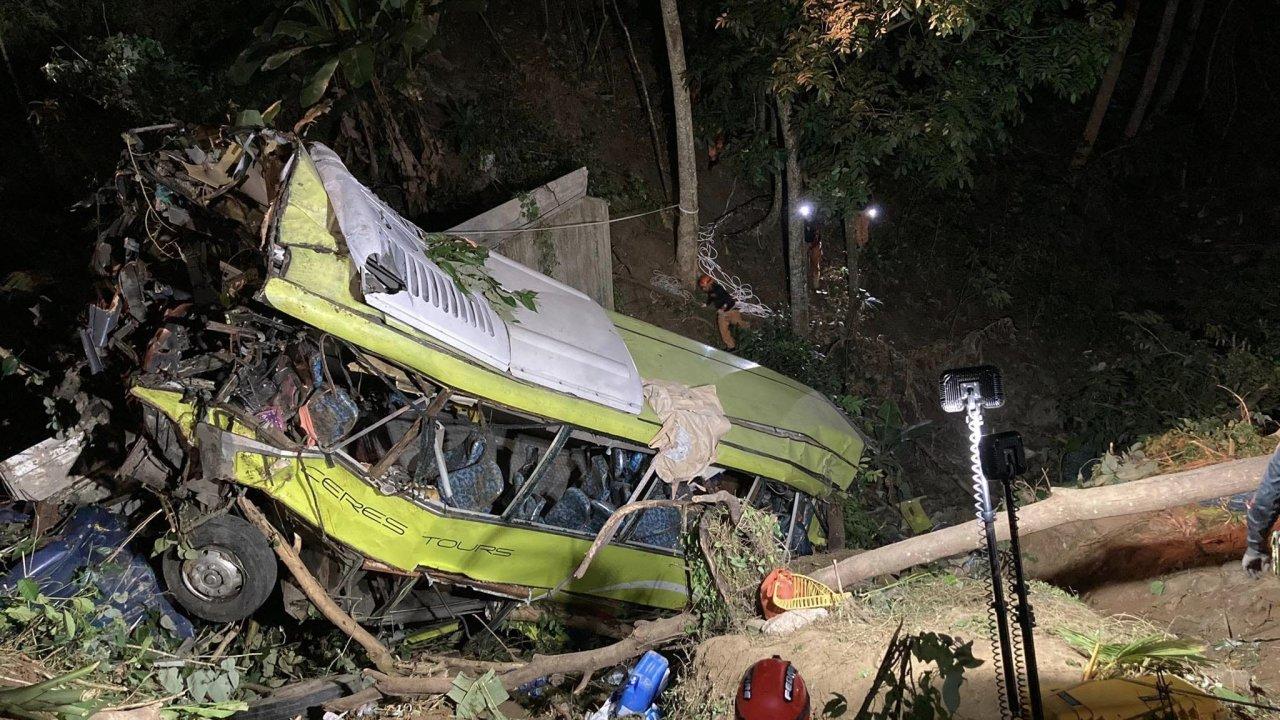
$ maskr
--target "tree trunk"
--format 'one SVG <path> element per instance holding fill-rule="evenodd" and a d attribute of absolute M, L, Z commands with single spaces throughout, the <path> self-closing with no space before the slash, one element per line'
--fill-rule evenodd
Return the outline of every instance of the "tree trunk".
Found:
<path fill-rule="evenodd" d="M 15 97 L 22 115 L 26 115 L 26 107 L 23 93 L 9 56 L 2 31 L 0 31 L 0 57 L 5 65 L 7 73 L 13 86 Z"/>
<path fill-rule="evenodd" d="M 864 211 L 854 214 L 846 214 L 843 220 L 843 228 L 847 257 L 847 271 L 848 306 L 846 311 L 845 328 L 846 336 L 851 335 L 861 319 L 862 299 L 861 279 L 862 271 L 860 262 L 862 249 L 869 243 L 870 219 Z"/>
<path fill-rule="evenodd" d="M 1101 82 L 1080 144 L 1077 148 L 1071 163 L 1073 169 L 1081 168 L 1086 164 L 1092 152 L 1124 62 L 1126 51 L 1131 38 L 1139 6 L 1139 0 L 1127 0 L 1123 20 L 1124 26 Z"/>
<path fill-rule="evenodd" d="M 1156 103 L 1152 116 L 1162 116 L 1175 99 L 1185 73 L 1195 49 L 1198 29 L 1205 5 L 1205 0 L 1193 0 L 1191 12 L 1185 32 L 1185 36 L 1177 59 Z"/>
<path fill-rule="evenodd" d="M 628 53 L 629 62 L 647 115 L 658 173 L 664 197 L 668 197 L 667 179 L 669 172 L 663 147 L 658 130 L 647 85 L 647 81 L 637 60 L 631 35 L 619 8 L 617 0 L 611 0 L 615 16 L 624 36 Z"/>
<path fill-rule="evenodd" d="M 808 292 L 806 272 L 807 256 L 804 239 L 803 221 L 798 212 L 801 199 L 801 176 L 796 140 L 791 123 L 791 108 L 789 99 L 777 95 L 778 117 L 786 159 L 784 176 L 786 189 L 786 238 L 791 328 L 798 336 L 807 337 L 809 325 L 808 318 Z"/>
<path fill-rule="evenodd" d="M 1209 48 L 1206 60 L 1200 101 L 1197 109 L 1202 109 L 1208 99 L 1212 77 L 1212 68 L 1218 42 L 1226 20 L 1230 14 L 1234 0 L 1227 0 L 1223 8 Z"/>
<path fill-rule="evenodd" d="M 1122 484 L 1085 489 L 1054 488 L 1051 497 L 1018 509 L 1020 534 L 1029 534 L 1068 523 L 1156 511 L 1249 491 L 1257 487 L 1261 475 L 1270 459 L 1270 455 L 1222 463 Z M 980 531 L 975 522 L 966 523 L 921 535 L 848 558 L 812 575 L 832 587 L 846 587 L 879 575 L 899 572 L 908 568 L 977 550 Z M 1006 513 L 1000 513 L 996 520 L 998 538 L 1005 541 L 1008 537 Z"/>
<path fill-rule="evenodd" d="M 676 0 L 660 0 L 672 86 L 678 170 L 678 197 L 679 207 L 676 238 L 676 270 L 682 282 L 692 286 L 697 276 L 698 230 L 698 192 L 690 97 L 686 83 L 686 69 L 681 28 Z"/>
<path fill-rule="evenodd" d="M 1125 138 L 1133 138 L 1140 130 L 1147 108 L 1155 89 L 1171 35 L 1180 0 L 1167 0 L 1155 45 L 1150 56 L 1140 93 L 1129 119 L 1125 132 Z"/>
<path fill-rule="evenodd" d="M 826 552 L 832 552 L 845 549 L 847 540 L 844 525 L 844 499 L 843 494 L 833 494 L 827 502 L 825 513 L 827 543 Z"/>

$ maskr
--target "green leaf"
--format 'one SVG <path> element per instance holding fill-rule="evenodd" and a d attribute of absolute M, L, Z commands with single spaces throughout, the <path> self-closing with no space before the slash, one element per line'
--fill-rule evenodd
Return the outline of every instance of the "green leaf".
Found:
<path fill-rule="evenodd" d="M 360 87 L 368 83 L 373 76 L 374 60 L 374 54 L 373 47 L 365 42 L 342 51 L 340 58 L 344 75 L 353 87 Z"/>
<path fill-rule="evenodd" d="M 185 692 L 185 686 L 181 677 L 178 667 L 163 667 L 156 670 L 156 677 L 165 693 L 169 695 L 177 695 Z"/>
<path fill-rule="evenodd" d="M 7 616 L 20 623 L 29 623 L 41 614 L 39 611 L 28 607 L 16 606 L 7 609 L 5 613 Z"/>
<path fill-rule="evenodd" d="M 62 610 L 62 618 L 68 637 L 74 637 L 76 633 L 77 627 L 73 616 L 71 612 L 67 610 Z"/>
<path fill-rule="evenodd" d="M 411 53 L 415 53 L 426 48 L 436 34 L 435 29 L 432 24 L 420 20 L 409 25 L 404 31 L 401 41 L 405 50 Z"/>
<path fill-rule="evenodd" d="M 262 127 L 264 124 L 262 116 L 259 111 L 252 109 L 245 109 L 236 115 L 235 125 L 241 127 Z"/>
<path fill-rule="evenodd" d="M 281 20 L 275 27 L 271 35 L 272 38 L 276 38 L 285 37 L 297 40 L 310 39 L 314 38 L 318 28 L 316 25 L 308 24 L 300 21 L 288 20 Z"/>
<path fill-rule="evenodd" d="M 1240 702 L 1253 702 L 1253 699 L 1231 690 L 1221 685 L 1216 685 L 1211 691 L 1211 693 L 1226 700 Z"/>
<path fill-rule="evenodd" d="M 162 555 L 172 548 L 177 546 L 178 542 L 172 538 L 167 536 L 160 536 L 154 541 L 151 556 L 156 557 Z"/>
<path fill-rule="evenodd" d="M 272 126 L 282 107 L 282 100 L 277 100 L 261 112 L 262 124 L 267 127 Z"/>
<path fill-rule="evenodd" d="M 532 312 L 536 312 L 537 311 L 535 300 L 537 295 L 536 291 L 525 290 L 514 293 L 515 298 L 527 309 Z"/>
<path fill-rule="evenodd" d="M 330 8 L 338 24 L 339 30 L 350 30 L 356 28 L 357 22 L 350 0 L 329 0 L 330 4 Z"/>
<path fill-rule="evenodd" d="M 304 107 L 310 107 L 319 101 L 325 94 L 339 61 L 338 57 L 334 56 L 321 65 L 311 79 L 299 94 L 299 102 Z"/>
<path fill-rule="evenodd" d="M 28 602 L 34 602 L 40 594 L 40 590 L 38 584 L 30 578 L 21 578 L 16 585 L 17 589 L 21 597 Z"/>
<path fill-rule="evenodd" d="M 0 690 L 0 703 L 6 704 L 10 706 L 24 704 L 45 696 L 49 693 L 58 692 L 63 686 L 88 675 L 95 671 L 100 666 L 99 661 L 73 671 L 37 684 Z M 76 699 L 83 697 L 83 691 L 74 691 Z"/>
<path fill-rule="evenodd" d="M 240 53 L 227 72 L 228 79 L 235 85 L 244 85 L 248 83 L 261 64 L 257 55 L 257 48 L 252 46 Z"/>
<path fill-rule="evenodd" d="M 1151 594 L 1158 596 L 1163 595 L 1165 590 L 1165 583 L 1160 580 L 1155 580 L 1151 582 L 1149 587 Z"/>
<path fill-rule="evenodd" d="M 261 67 L 262 71 L 270 71 L 278 68 L 283 65 L 291 59 L 313 48 L 310 44 L 301 46 L 294 47 L 275 53 L 268 57 L 262 62 Z"/>

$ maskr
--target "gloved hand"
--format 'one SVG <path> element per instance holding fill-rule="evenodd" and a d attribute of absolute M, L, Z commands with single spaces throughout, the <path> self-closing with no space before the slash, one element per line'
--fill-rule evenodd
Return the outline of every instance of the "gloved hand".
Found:
<path fill-rule="evenodd" d="M 1271 557 L 1259 551 L 1249 548 L 1245 552 L 1241 562 L 1243 571 L 1252 579 L 1257 579 L 1264 572 L 1270 569 L 1271 563 Z"/>

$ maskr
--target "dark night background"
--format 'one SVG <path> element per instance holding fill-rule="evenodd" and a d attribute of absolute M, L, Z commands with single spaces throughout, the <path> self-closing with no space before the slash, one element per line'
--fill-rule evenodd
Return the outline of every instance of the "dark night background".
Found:
<path fill-rule="evenodd" d="M 1241 400 L 1261 430 L 1280 399 L 1276 287 L 1278 166 L 1277 5 L 1259 0 L 1204 3 L 1196 32 L 1188 32 L 1189 0 L 1183 0 L 1162 72 L 1187 53 L 1186 71 L 1170 103 L 1152 110 L 1135 138 L 1122 135 L 1161 23 L 1163 3 L 1143 2 L 1097 146 L 1083 169 L 1068 170 L 1094 96 L 1095 76 L 1074 102 L 1035 88 L 1023 95 L 1022 121 L 997 128 L 1006 137 L 975 150 L 967 181 L 939 187 L 920 166 L 875 170 L 864 187 L 887 211 L 862 258 L 863 286 L 879 302 L 846 341 L 822 331 L 800 340 L 781 327 L 759 327 L 743 351 L 834 395 L 860 399 L 848 406 L 886 447 L 881 463 L 898 497 L 930 495 L 925 507 L 947 516 L 957 495 L 951 433 L 939 432 L 931 380 L 942 365 L 981 360 L 1001 363 L 1016 394 L 1005 421 L 1024 430 L 1037 466 L 1052 482 L 1073 482 L 1083 462 L 1191 420 L 1214 432 L 1241 416 Z M 279 6 L 254 2 L 21 1 L 0 8 L 7 59 L 0 88 L 0 205 L 1 345 L 37 368 L 55 369 L 79 356 L 74 332 L 94 291 L 86 264 L 97 221 L 92 204 L 76 205 L 112 179 L 124 128 L 175 119 L 216 124 L 282 99 L 278 127 L 287 128 L 303 114 L 297 96 L 310 70 L 287 63 L 242 85 L 232 81 L 237 58 Z M 610 200 L 614 216 L 665 205 L 674 179 L 661 176 L 622 25 L 629 31 L 640 75 L 654 102 L 663 168 L 674 168 L 670 84 L 657 5 L 620 1 L 616 12 L 576 0 L 524 3 L 448 4 L 426 60 L 412 68 L 379 65 L 406 130 L 431 156 L 432 183 L 421 197 L 409 199 L 393 174 L 369 182 L 428 228 L 441 227 L 583 163 L 592 173 L 592 192 Z M 771 211 L 771 179 L 748 156 L 761 144 L 777 149 L 775 135 L 749 137 L 732 127 L 757 109 L 731 104 L 738 88 L 719 64 L 736 51 L 713 21 L 728 3 L 684 2 L 684 30 L 692 76 L 704 221 L 732 208 L 721 259 L 775 307 L 786 303 L 781 213 Z M 672 228 L 653 218 L 613 229 L 619 309 L 706 341 L 714 339 L 708 312 L 658 296 L 645 288 L 653 270 L 671 271 Z M 40 390 L 11 375 L 3 379 L 3 450 L 14 450 L 40 438 L 46 423 Z M 343 134 L 340 119 L 349 108 L 342 100 L 306 132 L 330 143 Z M 824 217 L 828 264 L 839 270 L 845 256 L 838 217 Z M 819 319 L 839 292 L 812 299 Z M 109 55 L 110 38 L 122 39 L 124 55 Z M 927 110 L 945 116 L 946 102 Z"/>

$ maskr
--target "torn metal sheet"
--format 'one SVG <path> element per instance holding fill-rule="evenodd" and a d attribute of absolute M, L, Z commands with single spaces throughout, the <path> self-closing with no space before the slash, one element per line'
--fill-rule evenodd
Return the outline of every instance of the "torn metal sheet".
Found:
<path fill-rule="evenodd" d="M 89 305 L 89 317 L 85 327 L 80 332 L 82 347 L 89 362 L 91 373 L 96 374 L 105 369 L 101 353 L 105 349 L 113 331 L 118 327 L 121 311 L 121 305 L 117 297 L 110 308 L 103 308 L 97 305 Z"/>
<path fill-rule="evenodd" d="M 363 277 L 364 301 L 389 315 L 445 342 L 485 364 L 531 382 L 637 415 L 643 406 L 642 382 L 627 348 L 604 310 L 583 293 L 491 251 L 484 269 L 506 289 L 536 292 L 536 309 L 512 306 L 510 322 L 499 316 L 480 293 L 461 293 L 449 275 L 426 255 L 427 234 L 403 218 L 355 179 L 332 150 L 318 143 L 309 150 L 345 242 Z"/>
<path fill-rule="evenodd" d="M 15 499 L 35 502 L 45 500 L 71 488 L 84 479 L 70 472 L 85 446 L 87 436 L 82 432 L 76 432 L 64 438 L 49 438 L 15 455 L 0 463 L 0 476 L 9 494 Z"/>

